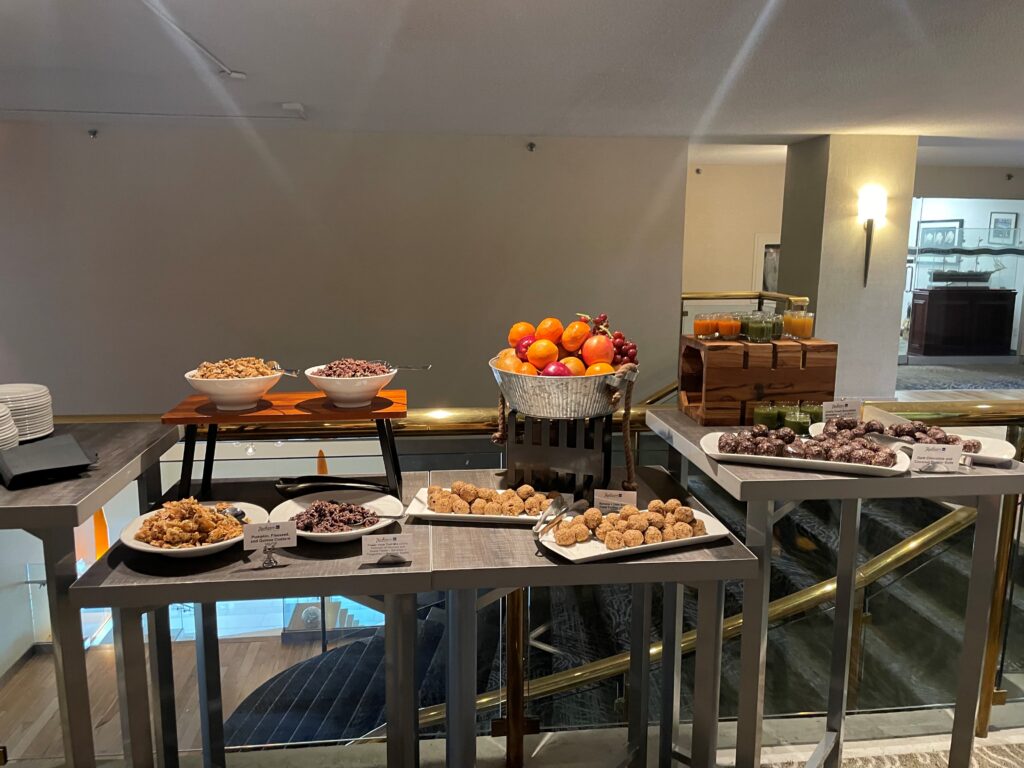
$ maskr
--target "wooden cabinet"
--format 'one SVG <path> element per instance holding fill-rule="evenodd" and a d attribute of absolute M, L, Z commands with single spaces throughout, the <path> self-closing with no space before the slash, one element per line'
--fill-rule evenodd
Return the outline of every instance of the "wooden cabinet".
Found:
<path fill-rule="evenodd" d="M 1012 353 L 1011 344 L 1016 296 L 1015 290 L 972 287 L 949 287 L 915 290 L 912 298 L 909 349 L 909 354 L 940 356 L 1003 355 Z"/>

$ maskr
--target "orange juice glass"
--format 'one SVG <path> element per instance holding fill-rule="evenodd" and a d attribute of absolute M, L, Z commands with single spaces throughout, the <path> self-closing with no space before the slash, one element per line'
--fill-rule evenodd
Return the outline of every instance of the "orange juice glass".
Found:
<path fill-rule="evenodd" d="M 722 313 L 717 316 L 717 329 L 720 338 L 728 340 L 736 339 L 740 336 L 741 324 L 738 316 L 728 313 Z"/>
<path fill-rule="evenodd" d="M 697 314 L 694 321 L 694 334 L 699 339 L 713 339 L 718 337 L 718 322 L 716 314 Z"/>

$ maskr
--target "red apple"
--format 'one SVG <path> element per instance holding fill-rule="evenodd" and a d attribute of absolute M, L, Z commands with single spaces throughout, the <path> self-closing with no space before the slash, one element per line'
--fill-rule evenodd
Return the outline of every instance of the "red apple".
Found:
<path fill-rule="evenodd" d="M 581 349 L 581 354 L 588 367 L 597 363 L 611 363 L 615 355 L 615 347 L 611 338 L 607 336 L 598 334 L 590 337 L 584 343 Z"/>
<path fill-rule="evenodd" d="M 541 372 L 541 375 L 546 376 L 572 376 L 572 373 L 568 366 L 561 362 L 550 362 Z"/>
<path fill-rule="evenodd" d="M 524 362 L 528 362 L 527 351 L 529 347 L 537 340 L 533 334 L 528 334 L 520 339 L 515 348 L 516 354 L 519 359 Z"/>

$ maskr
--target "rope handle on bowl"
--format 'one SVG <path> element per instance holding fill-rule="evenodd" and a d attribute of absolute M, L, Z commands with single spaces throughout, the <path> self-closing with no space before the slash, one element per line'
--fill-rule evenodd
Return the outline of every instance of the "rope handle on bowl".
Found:
<path fill-rule="evenodd" d="M 491 439 L 492 443 L 501 445 L 507 443 L 507 426 L 506 401 L 503 392 L 499 391 L 498 415 L 497 424 L 497 430 L 492 434 Z"/>

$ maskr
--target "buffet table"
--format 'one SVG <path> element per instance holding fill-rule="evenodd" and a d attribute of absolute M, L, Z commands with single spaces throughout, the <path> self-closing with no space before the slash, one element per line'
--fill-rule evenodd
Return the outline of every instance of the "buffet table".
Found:
<path fill-rule="evenodd" d="M 97 461 L 89 471 L 74 479 L 13 491 L 0 487 L 0 529 L 24 529 L 43 542 L 47 592 L 53 642 L 57 689 L 66 765 L 77 768 L 95 766 L 92 724 L 87 681 L 85 654 L 79 608 L 69 600 L 69 588 L 77 577 L 74 528 L 86 522 L 98 509 L 140 476 L 140 500 L 144 506 L 160 494 L 159 458 L 179 440 L 179 428 L 152 423 L 113 423 L 99 424 L 58 425 L 54 434 L 71 434 L 87 453 L 99 455 Z"/>
<path fill-rule="evenodd" d="M 947 498 L 978 506 L 964 637 L 956 690 L 956 704 L 949 763 L 954 768 L 967 768 L 970 762 L 994 576 L 1001 496 L 1024 493 L 1024 466 L 1014 461 L 1005 468 L 976 466 L 966 473 L 945 475 L 910 473 L 893 477 L 874 477 L 802 471 L 720 462 L 710 459 L 700 447 L 701 437 L 717 429 L 700 426 L 675 408 L 648 409 L 646 420 L 651 429 L 732 496 L 747 505 L 746 544 L 756 556 L 759 564 L 756 574 L 745 583 L 741 653 L 741 681 L 736 764 L 742 768 L 755 768 L 760 765 L 772 532 L 773 523 L 787 511 L 786 503 L 825 499 L 839 501 L 841 513 L 838 552 L 836 602 L 826 733 L 807 765 L 840 766 L 841 759 L 850 658 L 859 533 L 861 499 L 910 498 Z"/>
<path fill-rule="evenodd" d="M 495 526 L 436 521 L 409 526 L 427 531 L 432 559 L 431 588 L 447 591 L 449 649 L 447 723 L 448 767 L 470 768 L 476 761 L 476 602 L 478 589 L 541 587 L 600 584 L 633 584 L 631 644 L 641 652 L 631 654 L 630 674 L 628 766 L 647 766 L 648 695 L 651 588 L 654 583 L 664 584 L 663 648 L 663 687 L 659 765 L 669 765 L 678 754 L 674 741 L 679 715 L 680 687 L 680 641 L 682 633 L 682 584 L 693 585 L 698 591 L 698 629 L 692 751 L 688 759 L 693 766 L 715 766 L 725 580 L 756 577 L 756 558 L 732 536 L 710 544 L 670 549 L 657 553 L 589 563 L 568 563 L 538 546 L 529 527 L 500 525 Z M 661 468 L 638 468 L 638 506 L 643 508 L 650 499 L 680 497 L 680 486 Z M 458 479 L 485 488 L 500 488 L 504 473 L 488 470 L 431 471 L 430 483 L 448 488 Z M 622 471 L 615 471 L 610 487 L 620 487 Z M 703 509 L 697 500 L 689 499 L 684 503 Z"/>
<path fill-rule="evenodd" d="M 167 558 L 136 552 L 118 543 L 71 587 L 71 599 L 76 607 L 112 607 L 120 705 L 126 761 L 134 768 L 154 765 L 146 661 L 142 630 L 142 614 L 175 603 L 196 603 L 197 670 L 204 760 L 204 766 L 225 766 L 225 753 L 215 604 L 220 601 L 267 599 L 312 595 L 384 595 L 386 676 L 387 755 L 389 766 L 418 765 L 417 700 L 413 670 L 416 634 L 416 593 L 429 589 L 431 556 L 428 528 L 397 520 L 381 533 L 413 533 L 412 561 L 396 566 L 378 566 L 362 556 L 360 539 L 338 544 L 327 544 L 300 539 L 297 547 L 276 551 L 279 568 L 261 568 L 262 555 L 243 551 L 240 544 L 217 554 L 191 559 Z M 405 487 L 415 490 L 426 484 L 426 472 L 411 472 L 404 475 Z"/>

